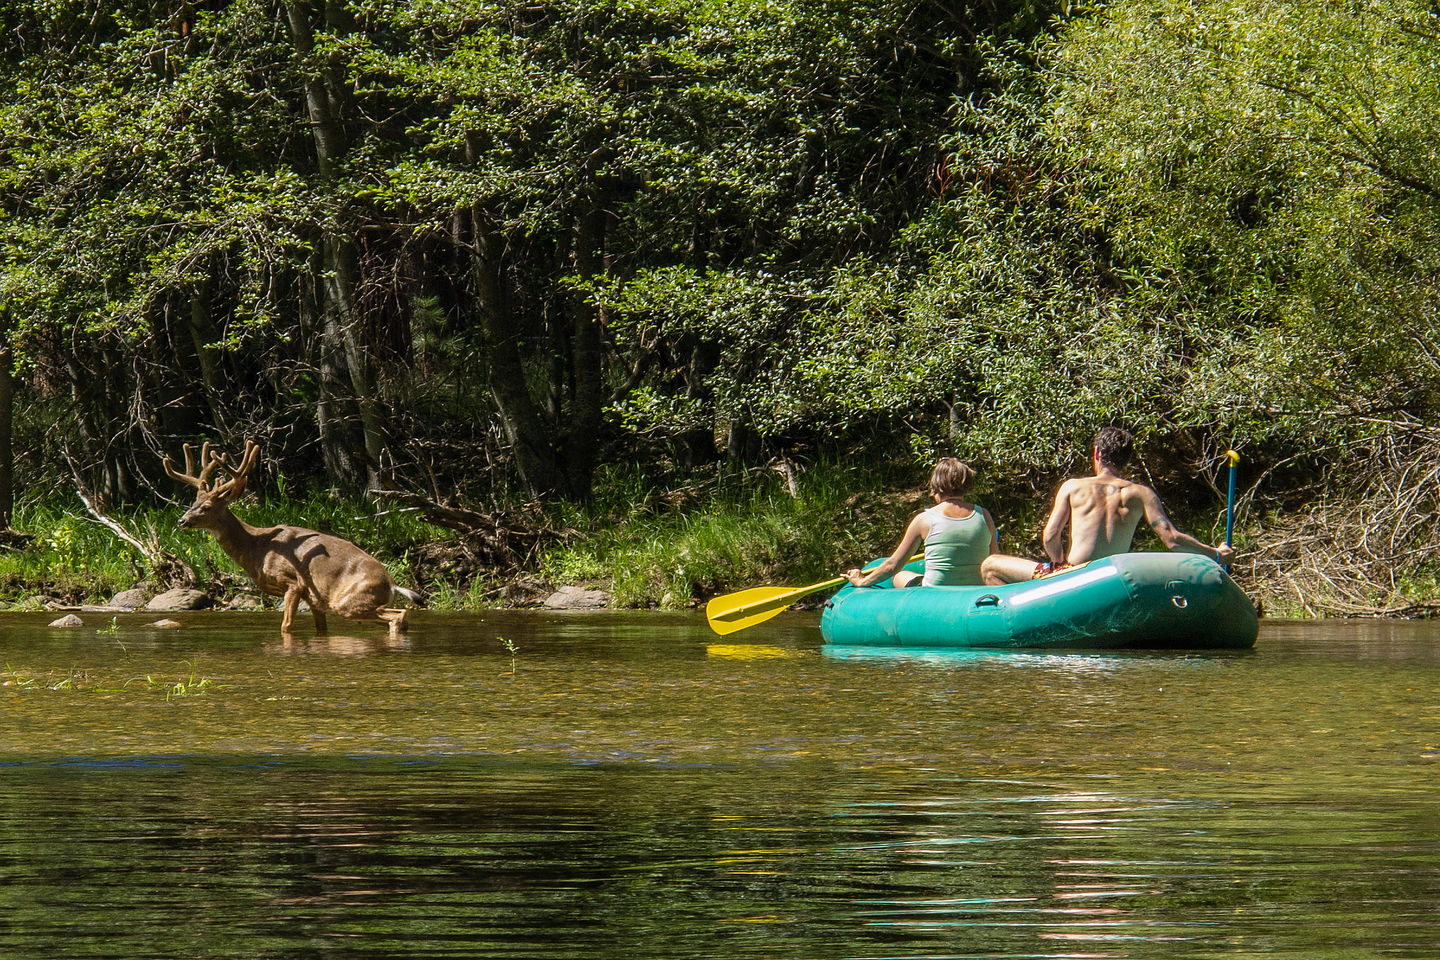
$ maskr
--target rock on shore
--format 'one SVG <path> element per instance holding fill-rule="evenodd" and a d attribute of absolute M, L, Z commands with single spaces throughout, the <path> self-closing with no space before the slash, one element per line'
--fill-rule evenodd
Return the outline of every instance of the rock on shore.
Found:
<path fill-rule="evenodd" d="M 608 607 L 610 600 L 609 594 L 602 590 L 573 586 L 562 586 L 544 600 L 544 608 L 554 610 L 593 610 Z"/>
<path fill-rule="evenodd" d="M 213 600 L 206 594 L 201 591 L 187 588 L 177 588 L 165 592 L 151 599 L 144 606 L 145 611 L 156 612 L 206 609 L 213 606 Z"/>

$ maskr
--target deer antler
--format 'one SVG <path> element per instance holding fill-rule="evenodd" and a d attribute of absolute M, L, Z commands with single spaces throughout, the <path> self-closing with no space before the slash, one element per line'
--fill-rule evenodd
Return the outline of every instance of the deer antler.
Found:
<path fill-rule="evenodd" d="M 208 441 L 203 443 L 199 451 L 200 472 L 196 474 L 195 449 L 190 443 L 184 446 L 186 472 L 182 473 L 176 469 L 174 462 L 167 456 L 163 461 L 167 474 L 172 478 L 193 486 L 202 492 L 213 492 L 228 501 L 236 498 L 245 490 L 247 476 L 259 453 L 259 446 L 252 440 L 247 440 L 245 452 L 238 467 L 231 467 L 228 454 L 218 454 L 212 451 Z M 218 468 L 228 475 L 229 479 L 211 485 L 210 476 Z"/>
<path fill-rule="evenodd" d="M 194 447 L 188 443 L 184 445 L 186 472 L 182 473 L 177 470 L 174 463 L 169 456 L 164 457 L 163 464 L 168 475 L 172 478 L 192 486 L 203 492 L 210 491 L 209 478 L 215 467 L 223 460 L 210 452 L 210 445 L 208 441 L 202 444 L 200 452 L 201 471 L 197 476 L 195 469 Z"/>
<path fill-rule="evenodd" d="M 231 478 L 215 486 L 215 492 L 224 497 L 227 501 L 235 499 L 244 491 L 248 475 L 259 453 L 259 445 L 252 440 L 247 440 L 245 450 L 238 467 L 231 467 L 228 453 L 211 457 L 211 465 L 220 467 Z"/>

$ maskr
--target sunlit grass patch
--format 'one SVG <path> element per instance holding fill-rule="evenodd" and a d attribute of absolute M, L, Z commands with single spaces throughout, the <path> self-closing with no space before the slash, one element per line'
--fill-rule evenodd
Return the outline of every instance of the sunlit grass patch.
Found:
<path fill-rule="evenodd" d="M 598 582 L 612 592 L 614 606 L 680 608 L 709 595 L 777 578 L 826 577 L 838 566 L 869 558 L 870 544 L 898 534 L 889 516 L 881 523 L 857 518 L 848 501 L 857 494 L 873 496 L 872 478 L 824 463 L 800 473 L 797 493 L 792 497 L 781 477 L 770 471 L 753 471 L 696 495 L 688 488 L 683 497 L 668 498 L 652 493 L 630 505 L 605 499 L 565 515 L 565 525 L 588 532 L 575 543 L 556 546 L 546 553 L 541 576 L 556 582 Z"/>
<path fill-rule="evenodd" d="M 285 524 L 321 530 L 350 540 L 384 562 L 398 584 L 421 588 L 428 608 L 444 613 L 537 601 L 536 585 L 595 585 L 611 593 L 613 606 L 681 608 L 714 594 L 755 584 L 825 578 L 887 550 L 905 522 L 908 506 L 888 501 L 883 491 L 895 472 L 824 461 L 803 466 L 793 493 L 780 473 L 764 467 L 726 473 L 713 467 L 656 476 L 633 464 L 607 468 L 597 479 L 595 495 L 587 504 L 559 503 L 548 506 L 546 523 L 566 532 L 523 565 L 459 565 L 452 571 L 427 559 L 427 547 L 455 540 L 455 531 L 433 526 L 411 511 L 392 511 L 360 498 L 345 498 L 323 490 L 297 497 L 247 497 L 236 503 L 234 514 L 253 526 Z M 106 603 L 116 592 L 148 581 L 150 561 L 62 494 L 18 503 L 14 527 L 36 535 L 29 546 L 0 552 L 0 599 L 11 609 L 40 610 L 48 598 L 70 603 Z M 208 532 L 179 529 L 177 520 L 188 503 L 183 499 L 168 504 L 111 511 L 111 519 L 193 568 L 201 587 L 220 602 L 252 587 Z M 923 471 L 901 467 L 920 479 Z"/>
<path fill-rule="evenodd" d="M 24 498 L 17 502 L 12 527 L 35 535 L 27 546 L 0 551 L 0 597 L 10 610 L 39 610 L 45 597 L 58 597 L 70 603 L 104 603 L 117 592 L 147 581 L 151 574 L 149 558 L 86 513 L 81 503 L 59 496 L 42 499 Z M 450 535 L 412 513 L 382 511 L 369 501 L 317 492 L 301 500 L 246 498 L 235 504 L 235 516 L 256 527 L 284 524 L 314 529 L 346 538 L 382 560 L 402 585 L 410 580 L 408 552 L 412 545 Z M 178 503 L 111 511 L 109 517 L 143 542 L 151 542 L 194 569 L 202 587 L 222 596 L 246 581 L 236 564 L 225 555 L 212 535 L 202 530 L 182 530 L 177 523 L 188 503 Z"/>

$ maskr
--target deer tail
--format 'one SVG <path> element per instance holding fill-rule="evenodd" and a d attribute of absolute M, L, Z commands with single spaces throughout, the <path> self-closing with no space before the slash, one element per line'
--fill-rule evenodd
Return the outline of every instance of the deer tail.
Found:
<path fill-rule="evenodd" d="M 407 599 L 413 606 L 423 608 L 425 605 L 424 600 L 421 594 L 407 588 L 396 585 L 394 588 L 394 593 Z"/>

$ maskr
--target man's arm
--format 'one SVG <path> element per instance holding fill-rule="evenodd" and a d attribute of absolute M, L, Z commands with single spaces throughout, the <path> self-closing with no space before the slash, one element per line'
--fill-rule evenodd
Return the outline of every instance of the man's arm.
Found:
<path fill-rule="evenodd" d="M 1068 480 L 1062 484 L 1057 493 L 1053 507 L 1044 529 L 1042 542 L 1048 560 L 1057 563 L 1063 562 L 1066 556 L 1063 539 L 1071 518 L 1070 494 L 1074 483 Z"/>
<path fill-rule="evenodd" d="M 1211 546 L 1176 528 L 1166 512 L 1157 494 L 1147 486 L 1136 484 L 1139 489 L 1147 522 L 1168 549 L 1194 553 L 1214 558 L 1222 564 L 1228 563 L 1236 552 L 1229 545 Z"/>

